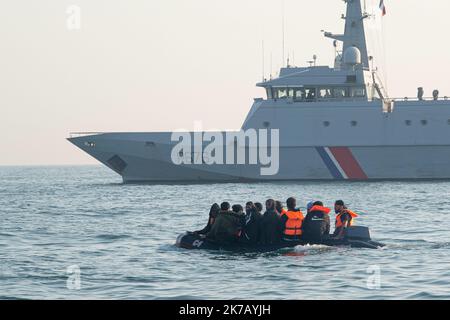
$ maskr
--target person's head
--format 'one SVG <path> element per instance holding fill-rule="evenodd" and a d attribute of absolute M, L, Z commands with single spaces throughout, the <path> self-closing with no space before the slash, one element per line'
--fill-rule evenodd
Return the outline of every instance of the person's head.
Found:
<path fill-rule="evenodd" d="M 334 210 L 335 208 L 335 213 L 339 213 L 345 208 L 345 204 L 343 200 L 337 200 L 335 203 Z"/>
<path fill-rule="evenodd" d="M 314 206 L 314 201 L 312 201 L 308 203 L 307 206 L 307 212 L 309 213 Z"/>
<path fill-rule="evenodd" d="M 262 212 L 263 208 L 263 207 L 262 203 L 258 202 L 257 202 L 254 204 L 256 209 L 258 212 Z"/>
<path fill-rule="evenodd" d="M 279 201 L 275 201 L 275 207 L 276 209 L 280 214 L 283 210 L 283 206 L 281 202 Z"/>
<path fill-rule="evenodd" d="M 217 203 L 214 203 L 211 208 L 210 210 L 210 214 L 218 213 L 219 212 L 221 208 L 220 207 Z"/>
<path fill-rule="evenodd" d="M 243 212 L 243 207 L 240 205 L 236 204 L 232 206 L 232 211 L 235 213 L 239 213 Z"/>
<path fill-rule="evenodd" d="M 266 202 L 266 210 L 274 210 L 275 208 L 275 200 L 271 199 L 268 199 Z"/>
<path fill-rule="evenodd" d="M 249 212 L 255 208 L 255 204 L 254 206 L 253 202 L 247 202 L 245 207 L 245 211 L 248 213 Z"/>
<path fill-rule="evenodd" d="M 319 206 L 323 207 L 324 206 L 323 202 L 319 201 L 317 201 L 313 203 L 313 206 Z"/>
<path fill-rule="evenodd" d="M 230 203 L 226 202 L 224 202 L 220 205 L 220 209 L 223 211 L 228 211 L 230 208 Z"/>
<path fill-rule="evenodd" d="M 297 206 L 296 201 L 297 200 L 293 197 L 289 198 L 288 198 L 286 202 L 288 210 L 292 211 L 295 210 L 296 206 Z"/>

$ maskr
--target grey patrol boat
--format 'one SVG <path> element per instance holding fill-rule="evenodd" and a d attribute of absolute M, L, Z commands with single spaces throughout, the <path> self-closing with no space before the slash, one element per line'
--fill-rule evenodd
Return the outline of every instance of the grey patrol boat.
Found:
<path fill-rule="evenodd" d="M 346 0 L 345 30 L 343 34 L 324 32 L 325 37 L 333 39 L 337 51 L 333 67 L 319 66 L 314 63 L 305 67 L 286 66 L 281 69 L 278 77 L 256 84 L 265 90 L 266 98 L 256 98 L 240 131 L 247 135 L 242 141 L 223 139 L 224 153 L 235 147 L 231 156 L 234 160 L 238 151 L 243 151 L 247 160 L 255 149 L 254 145 L 244 143 L 253 136 L 247 132 L 266 132 L 269 136 L 264 143 L 272 150 L 264 157 L 271 162 L 258 161 L 212 162 L 204 158 L 204 151 L 208 144 L 205 138 L 188 150 L 179 149 L 179 142 L 171 132 L 125 133 L 102 133 L 72 134 L 68 140 L 87 153 L 122 176 L 125 182 L 239 181 L 308 180 L 366 180 L 389 179 L 450 179 L 450 101 L 435 90 L 432 98 L 426 98 L 420 87 L 417 97 L 396 99 L 390 98 L 381 77 L 378 48 L 370 46 L 380 34 L 376 27 L 383 15 L 382 8 L 378 8 L 378 1 Z M 200 133 L 187 132 L 183 134 L 196 141 L 198 134 L 207 134 L 209 138 L 223 136 L 237 134 L 232 132 Z"/>

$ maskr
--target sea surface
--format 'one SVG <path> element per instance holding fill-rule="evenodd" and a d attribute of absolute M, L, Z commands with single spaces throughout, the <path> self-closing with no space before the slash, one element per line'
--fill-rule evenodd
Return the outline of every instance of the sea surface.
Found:
<path fill-rule="evenodd" d="M 396 182 L 329 182 L 163 185 L 124 185 L 119 176 L 102 166 L 80 166 L 76 167 L 0 167 L 0 299 L 450 299 L 450 181 Z M 329 206 L 337 199 L 344 199 L 360 216 L 357 224 L 370 226 L 373 239 L 386 243 L 387 247 L 379 250 L 317 247 L 303 247 L 266 254 L 235 254 L 228 252 L 189 251 L 174 247 L 177 236 L 183 232 L 202 228 L 206 224 L 210 204 L 224 200 L 242 204 L 249 200 L 261 202 L 270 197 L 282 200 L 294 195 L 303 206 L 310 200 L 322 200 Z"/>

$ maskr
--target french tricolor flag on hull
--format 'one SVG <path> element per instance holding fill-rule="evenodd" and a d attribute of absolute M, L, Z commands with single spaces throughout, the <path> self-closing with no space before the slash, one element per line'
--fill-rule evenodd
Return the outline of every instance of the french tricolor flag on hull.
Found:
<path fill-rule="evenodd" d="M 380 0 L 380 4 L 379 7 L 382 12 L 382 16 L 385 16 L 387 14 L 386 7 L 384 3 L 384 0 Z"/>
<path fill-rule="evenodd" d="M 316 149 L 330 173 L 334 179 L 343 180 L 367 180 L 368 177 L 349 147 L 316 147 Z"/>

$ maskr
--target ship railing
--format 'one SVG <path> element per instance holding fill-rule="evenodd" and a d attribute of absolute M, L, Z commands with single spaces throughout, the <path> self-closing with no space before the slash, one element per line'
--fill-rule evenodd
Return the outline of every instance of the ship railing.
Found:
<path fill-rule="evenodd" d="M 440 97 L 436 98 L 432 97 L 424 97 L 421 99 L 420 99 L 417 97 L 412 97 L 394 98 L 388 98 L 391 100 L 397 102 L 418 101 L 450 101 L 450 97 L 448 96 L 443 96 L 445 97 Z"/>
<path fill-rule="evenodd" d="M 70 138 L 77 138 L 86 136 L 99 135 L 104 133 L 102 132 L 72 132 L 69 134 Z"/>

